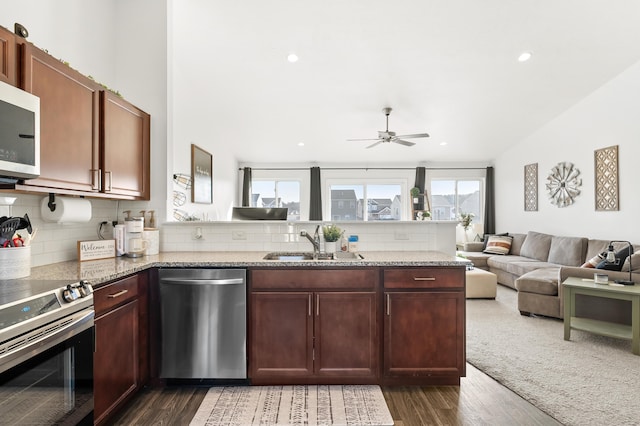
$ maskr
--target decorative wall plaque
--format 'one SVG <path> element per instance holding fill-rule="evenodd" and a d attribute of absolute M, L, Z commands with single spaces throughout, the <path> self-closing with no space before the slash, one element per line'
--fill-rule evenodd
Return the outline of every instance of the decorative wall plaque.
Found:
<path fill-rule="evenodd" d="M 213 201 L 213 192 L 212 188 L 213 176 L 213 162 L 212 155 L 198 146 L 191 144 L 191 159 L 192 167 L 191 174 L 193 184 L 191 188 L 192 202 L 195 203 L 202 203 L 211 204 Z"/>
<path fill-rule="evenodd" d="M 546 186 L 551 203 L 559 207 L 565 207 L 574 203 L 575 199 L 581 192 L 579 188 L 582 184 L 582 180 L 579 178 L 580 172 L 572 163 L 566 162 L 561 162 L 552 168 L 551 172 L 547 178 L 548 182 Z"/>
<path fill-rule="evenodd" d="M 595 211 L 615 211 L 619 210 L 619 192 L 618 169 L 618 145 L 600 149 L 594 151 L 595 173 Z"/>
<path fill-rule="evenodd" d="M 538 163 L 524 165 L 524 211 L 538 211 Z"/>

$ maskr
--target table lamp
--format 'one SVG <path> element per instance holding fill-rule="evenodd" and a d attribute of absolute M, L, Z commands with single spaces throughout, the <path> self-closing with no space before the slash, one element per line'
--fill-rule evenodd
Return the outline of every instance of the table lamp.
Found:
<path fill-rule="evenodd" d="M 629 248 L 629 253 L 628 257 L 629 261 L 629 280 L 615 280 L 615 283 L 626 285 L 634 285 L 632 278 L 632 263 L 631 259 L 633 252 L 633 247 L 629 241 L 616 240 L 610 241 L 607 252 L 606 259 L 607 263 L 616 263 L 616 257 L 615 252 L 613 247 L 613 243 L 624 243 L 628 244 Z"/>

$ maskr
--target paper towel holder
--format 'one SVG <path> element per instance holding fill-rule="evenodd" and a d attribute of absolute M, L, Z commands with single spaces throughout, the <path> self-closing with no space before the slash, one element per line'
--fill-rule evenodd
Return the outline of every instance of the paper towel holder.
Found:
<path fill-rule="evenodd" d="M 56 209 L 55 194 L 53 193 L 49 193 L 49 199 L 48 204 L 47 204 L 51 212 L 54 212 Z"/>

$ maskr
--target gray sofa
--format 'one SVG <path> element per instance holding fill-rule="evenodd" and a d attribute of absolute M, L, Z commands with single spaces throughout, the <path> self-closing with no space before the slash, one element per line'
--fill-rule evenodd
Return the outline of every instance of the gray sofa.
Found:
<path fill-rule="evenodd" d="M 513 239 L 509 255 L 496 255 L 482 253 L 482 243 L 470 243 L 465 245 L 464 251 L 458 252 L 473 262 L 475 266 L 496 274 L 498 283 L 518 290 L 518 308 L 523 315 L 536 314 L 558 318 L 563 318 L 563 298 L 561 282 L 569 276 L 593 279 L 595 269 L 579 267 L 588 260 L 607 249 L 609 241 L 575 237 L 557 236 L 531 231 L 526 234 L 509 234 Z M 634 256 L 633 269 L 634 280 L 640 284 L 640 258 Z M 630 277 L 627 268 L 627 272 L 605 271 L 611 280 Z M 623 249 L 624 245 L 615 245 L 616 250 Z M 638 246 L 634 246 L 634 251 L 638 252 Z"/>

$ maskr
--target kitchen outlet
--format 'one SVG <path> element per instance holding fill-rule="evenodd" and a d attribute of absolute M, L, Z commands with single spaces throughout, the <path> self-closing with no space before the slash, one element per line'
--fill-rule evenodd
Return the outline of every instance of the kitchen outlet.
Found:
<path fill-rule="evenodd" d="M 235 230 L 233 231 L 232 232 L 232 240 L 246 240 L 246 233 L 245 231 L 241 231 Z"/>
<path fill-rule="evenodd" d="M 193 235 L 193 239 L 196 240 L 202 240 L 203 238 L 202 228 L 200 227 L 196 227 Z"/>
<path fill-rule="evenodd" d="M 402 232 L 395 232 L 395 240 L 409 240 L 409 236 L 408 233 Z"/>

